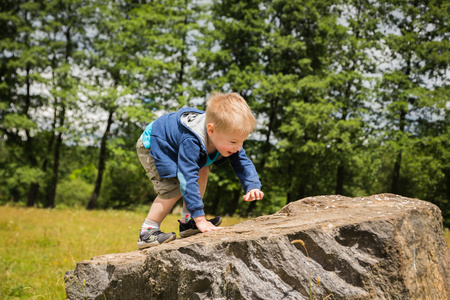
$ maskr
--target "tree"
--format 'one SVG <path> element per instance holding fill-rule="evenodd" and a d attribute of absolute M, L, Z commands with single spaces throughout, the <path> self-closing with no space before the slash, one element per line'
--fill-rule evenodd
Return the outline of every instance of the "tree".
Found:
<path fill-rule="evenodd" d="M 43 178 L 43 174 L 40 170 L 38 163 L 43 154 L 38 150 L 41 146 L 39 136 L 42 130 L 38 124 L 38 117 L 35 113 L 45 102 L 45 98 L 33 88 L 46 81 L 41 75 L 48 63 L 45 57 L 43 48 L 38 37 L 41 22 L 42 2 L 16 1 L 4 1 L 2 5 L 2 20 L 4 30 L 1 37 L 2 54 L 1 55 L 2 83 L 0 91 L 1 95 L 0 107 L 2 124 L 1 123 L 2 139 L 5 138 L 5 145 L 12 151 L 8 151 L 11 169 L 7 179 L 12 186 L 23 185 L 29 187 L 27 205 L 32 206 L 35 201 L 40 182 Z"/>
<path fill-rule="evenodd" d="M 386 62 L 384 69 L 379 68 L 383 74 L 379 87 L 379 98 L 385 112 L 383 116 L 386 123 L 385 135 L 390 147 L 395 154 L 395 158 L 390 189 L 392 193 L 408 193 L 401 185 L 401 171 L 404 156 L 410 149 L 415 141 L 426 138 L 419 129 L 425 122 L 432 125 L 434 116 L 442 115 L 442 106 L 437 105 L 440 98 L 424 96 L 437 89 L 441 89 L 448 77 L 449 59 L 448 40 L 444 37 L 448 29 L 448 19 L 449 5 L 444 1 L 425 1 L 417 0 L 412 2 L 396 1 L 384 1 L 380 3 L 383 19 Z"/>
<path fill-rule="evenodd" d="M 257 0 L 231 1 L 215 1 L 210 8 L 211 16 L 206 21 L 207 25 L 203 27 L 201 39 L 196 56 L 198 62 L 195 71 L 196 79 L 199 83 L 199 95 L 206 97 L 211 91 L 237 92 L 244 97 L 253 109 L 257 104 L 254 92 L 258 85 L 263 67 L 262 57 L 264 38 L 268 26 L 265 22 L 267 11 L 264 5 L 264 1 Z M 211 176 L 207 193 L 204 198 L 206 202 L 214 211 L 219 205 L 219 200 L 225 208 L 238 208 L 238 203 L 241 198 L 242 190 L 240 186 L 231 183 L 236 181 L 235 175 L 229 171 L 221 170 L 216 172 L 218 176 Z M 254 162 L 258 164 L 257 150 L 245 147 L 247 154 L 254 157 Z M 226 213 L 233 214 L 232 209 L 228 209 Z M 226 181 L 228 185 L 223 184 Z"/>
<path fill-rule="evenodd" d="M 88 106 L 92 107 L 94 110 L 99 109 L 97 113 L 106 113 L 106 125 L 100 140 L 100 144 L 97 174 L 94 189 L 87 205 L 87 209 L 94 209 L 97 204 L 97 200 L 100 194 L 107 158 L 107 142 L 119 108 L 124 101 L 125 95 L 130 94 L 126 84 L 133 84 L 128 59 L 132 60 L 136 42 L 130 38 L 135 31 L 130 26 L 130 12 L 134 9 L 134 5 L 123 2 L 117 2 L 101 1 L 93 4 L 86 12 L 86 17 L 90 22 L 94 35 L 87 44 L 86 54 L 89 58 L 85 67 L 89 73 L 85 94 L 89 100 Z"/>
<path fill-rule="evenodd" d="M 101 139 L 97 178 L 93 192 L 86 208 L 91 209 L 95 208 L 100 192 L 107 159 L 107 142 L 111 135 L 111 127 L 120 120 L 124 122 L 131 118 L 143 123 L 150 123 L 153 112 L 144 110 L 148 107 L 176 107 L 187 103 L 189 87 L 189 77 L 186 72 L 190 64 L 189 55 L 191 43 L 189 34 L 195 27 L 196 22 L 193 18 L 194 14 L 190 8 L 188 1 L 166 1 L 159 3 L 135 3 L 119 2 L 112 4 L 108 1 L 95 4 L 94 14 L 90 17 L 96 32 L 90 44 L 91 57 L 89 61 L 92 74 L 92 83 L 102 87 L 102 91 L 98 90 L 94 92 L 94 96 L 89 96 L 93 105 L 107 112 L 106 128 Z M 134 96 L 129 95 L 134 92 Z"/>
<path fill-rule="evenodd" d="M 51 92 L 53 100 L 54 120 L 53 122 L 54 126 L 52 133 L 54 141 L 53 150 L 53 160 L 52 173 L 47 198 L 46 207 L 54 207 L 59 172 L 61 149 L 63 141 L 63 136 L 67 129 L 67 115 L 68 111 L 77 109 L 77 93 L 79 80 L 75 74 L 77 62 L 77 51 L 85 32 L 85 27 L 83 23 L 83 18 L 79 18 L 78 13 L 86 4 L 85 0 L 69 1 L 55 1 L 46 2 L 45 31 L 48 35 L 48 45 L 50 46 L 51 68 L 52 79 Z"/>
<path fill-rule="evenodd" d="M 370 127 L 373 122 L 368 116 L 372 111 L 372 104 L 373 100 L 372 91 L 375 76 L 374 72 L 376 65 L 372 54 L 379 48 L 377 44 L 379 36 L 378 29 L 379 19 L 376 8 L 371 1 L 359 0 L 349 0 L 339 4 L 336 11 L 339 15 L 341 20 L 333 36 L 330 36 L 331 41 L 329 49 L 330 65 L 328 69 L 329 92 L 328 98 L 333 107 L 333 125 L 327 137 L 327 144 L 331 156 L 326 159 L 328 164 L 336 164 L 336 183 L 334 193 L 339 194 L 353 194 L 352 190 L 358 187 L 351 187 L 351 176 L 355 163 L 355 158 L 362 155 L 363 144 L 367 143 Z M 344 190 L 346 181 L 349 186 Z"/>
<path fill-rule="evenodd" d="M 330 66 L 329 53 L 330 44 L 337 31 L 337 15 L 333 11 L 333 1 L 274 1 L 271 5 L 271 22 L 272 26 L 270 38 L 265 56 L 268 58 L 265 70 L 269 79 L 266 84 L 261 84 L 262 98 L 271 103 L 267 114 L 272 114 L 274 121 L 269 116 L 269 127 L 273 132 L 273 139 L 278 142 L 269 153 L 271 170 L 275 174 L 285 173 L 289 174 L 289 180 L 282 180 L 277 182 L 278 186 L 285 190 L 287 202 L 299 199 L 311 194 L 315 194 L 319 190 L 328 191 L 326 176 L 328 165 L 321 166 L 326 152 L 326 140 L 332 124 L 329 118 L 333 111 L 333 107 L 327 102 L 326 93 L 329 84 L 327 80 L 327 70 Z M 274 112 L 273 107 L 279 110 Z"/>

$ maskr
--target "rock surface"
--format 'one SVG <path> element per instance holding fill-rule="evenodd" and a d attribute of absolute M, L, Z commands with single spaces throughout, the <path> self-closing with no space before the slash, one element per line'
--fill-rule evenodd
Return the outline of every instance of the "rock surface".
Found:
<path fill-rule="evenodd" d="M 215 232 L 197 235 L 145 250 L 127 253 L 106 255 L 79 262 L 74 270 L 66 273 L 66 290 L 68 299 L 326 299 L 450 299 L 450 253 L 443 234 L 441 212 L 436 206 L 428 202 L 389 194 L 381 194 L 368 197 L 350 198 L 339 196 L 322 196 L 306 198 L 289 204 L 273 215 L 259 217 Z"/>

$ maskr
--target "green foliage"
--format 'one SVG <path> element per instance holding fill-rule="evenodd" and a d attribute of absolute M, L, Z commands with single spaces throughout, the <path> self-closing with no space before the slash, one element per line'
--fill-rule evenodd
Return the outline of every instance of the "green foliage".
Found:
<path fill-rule="evenodd" d="M 97 207 L 138 207 L 151 202 L 155 194 L 135 154 L 135 144 L 146 125 L 163 113 L 185 106 L 196 106 L 203 109 L 207 95 L 214 90 L 239 92 L 249 103 L 259 122 L 256 131 L 245 144 L 246 151 L 257 167 L 266 196 L 263 201 L 248 203 L 242 201 L 243 191 L 231 168 L 226 165 L 213 168 L 204 201 L 207 211 L 217 214 L 265 214 L 275 212 L 285 204 L 303 197 L 321 194 L 338 194 L 356 196 L 385 192 L 393 192 L 430 201 L 440 206 L 447 226 L 450 222 L 450 132 L 448 70 L 450 59 L 448 1 L 415 1 L 319 0 L 292 0 L 150 1 L 2 1 L 0 19 L 0 202 L 14 201 L 32 206 L 52 205 L 52 195 L 56 195 L 55 205 L 82 206 L 95 194 L 99 195 Z"/>
<path fill-rule="evenodd" d="M 26 188 L 28 184 L 40 181 L 40 180 L 44 175 L 44 173 L 38 168 L 25 168 L 16 166 L 16 168 L 14 168 L 14 172 L 12 176 L 8 178 L 6 182 L 9 186 L 16 187 L 16 188 L 21 187 Z"/>
<path fill-rule="evenodd" d="M 5 129 L 14 131 L 25 130 L 29 131 L 29 130 L 38 128 L 37 124 L 31 120 L 26 116 L 18 114 L 9 114 L 7 115 L 6 115 L 3 121 L 3 126 L 4 124 Z"/>
<path fill-rule="evenodd" d="M 82 168 L 74 170 L 68 177 L 71 180 L 82 180 L 88 183 L 92 182 L 94 181 L 97 174 L 97 171 L 94 165 L 91 163 L 92 164 L 87 164 L 82 167 Z"/>
<path fill-rule="evenodd" d="M 154 199 L 156 195 L 146 174 L 138 159 L 135 151 L 130 151 L 123 147 L 123 141 L 120 139 L 111 140 L 110 146 L 111 156 L 107 164 L 105 180 L 99 201 L 100 207 L 109 208 L 121 208 L 129 206 L 138 206 L 141 204 L 147 204 Z"/>
<path fill-rule="evenodd" d="M 57 207 L 62 208 L 70 207 L 77 208 L 84 207 L 86 206 L 93 189 L 93 185 L 88 183 L 80 178 L 73 178 L 75 179 L 61 181 L 58 185 L 56 193 L 56 199 Z"/>

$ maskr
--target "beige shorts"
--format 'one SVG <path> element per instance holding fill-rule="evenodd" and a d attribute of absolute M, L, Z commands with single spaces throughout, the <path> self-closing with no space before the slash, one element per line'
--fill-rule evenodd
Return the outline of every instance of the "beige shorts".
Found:
<path fill-rule="evenodd" d="M 150 153 L 150 149 L 146 149 L 143 144 L 142 138 L 141 136 L 137 142 L 136 146 L 138 157 L 147 174 L 147 175 L 153 184 L 155 191 L 161 199 L 170 199 L 179 196 L 181 197 L 180 183 L 176 177 L 170 178 L 160 178 L 155 165 L 154 159 Z"/>

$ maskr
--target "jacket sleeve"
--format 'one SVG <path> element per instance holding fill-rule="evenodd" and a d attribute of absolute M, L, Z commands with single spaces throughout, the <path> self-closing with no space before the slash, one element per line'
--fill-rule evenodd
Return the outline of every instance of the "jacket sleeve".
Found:
<path fill-rule="evenodd" d="M 186 205 L 187 210 L 191 213 L 191 217 L 194 218 L 205 214 L 203 210 L 204 206 L 200 193 L 198 182 L 199 176 L 199 170 L 201 147 L 197 142 L 192 139 L 187 139 L 181 143 L 178 155 L 178 162 L 177 177 L 180 183 L 180 189 Z"/>
<path fill-rule="evenodd" d="M 231 165 L 236 175 L 239 179 L 243 187 L 245 193 L 252 189 L 261 189 L 261 183 L 258 176 L 255 166 L 252 162 L 247 156 L 243 147 L 239 152 L 233 154 L 229 157 Z"/>

